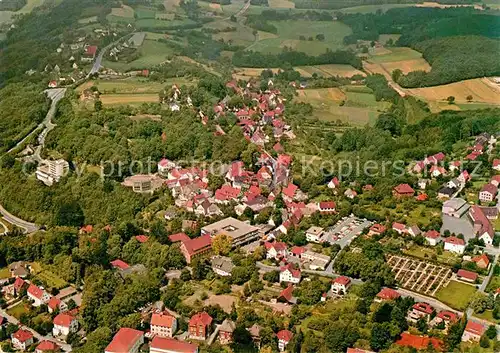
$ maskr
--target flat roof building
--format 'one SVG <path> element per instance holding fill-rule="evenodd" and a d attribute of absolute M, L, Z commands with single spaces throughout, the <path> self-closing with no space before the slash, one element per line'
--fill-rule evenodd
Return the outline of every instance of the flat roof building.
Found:
<path fill-rule="evenodd" d="M 209 235 L 213 237 L 220 234 L 225 234 L 231 237 L 232 243 L 233 248 L 239 246 L 244 245 L 253 241 L 259 238 L 259 228 L 238 220 L 229 216 L 228 218 L 222 220 L 206 226 L 201 229 L 201 235 Z"/>

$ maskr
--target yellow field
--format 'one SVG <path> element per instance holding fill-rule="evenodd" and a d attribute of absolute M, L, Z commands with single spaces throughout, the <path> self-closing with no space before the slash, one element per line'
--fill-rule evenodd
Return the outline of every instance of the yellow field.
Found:
<path fill-rule="evenodd" d="M 341 89 L 337 88 L 326 88 L 322 89 L 315 89 L 299 90 L 297 91 L 298 95 L 298 101 L 307 101 L 326 100 L 341 101 L 346 99 L 346 95 Z"/>
<path fill-rule="evenodd" d="M 500 88 L 492 83 L 486 78 L 478 78 L 439 86 L 410 89 L 404 90 L 409 94 L 431 101 L 435 101 L 446 100 L 447 97 L 454 96 L 457 103 L 463 103 L 467 102 L 466 97 L 470 95 L 473 97 L 473 102 L 496 104 L 500 104 Z"/>
<path fill-rule="evenodd" d="M 427 61 L 422 58 L 418 58 L 420 59 L 416 59 L 399 61 L 383 63 L 381 65 L 388 73 L 392 73 L 395 69 L 399 69 L 406 74 L 412 71 L 430 71 L 431 67 Z"/>
<path fill-rule="evenodd" d="M 123 4 L 121 8 L 112 8 L 112 15 L 128 18 L 134 18 L 134 11 L 131 7 Z"/>
<path fill-rule="evenodd" d="M 110 94 L 108 95 L 101 95 L 100 98 L 101 102 L 105 105 L 133 104 L 148 103 L 159 103 L 159 98 L 158 94 Z"/>
<path fill-rule="evenodd" d="M 255 78 L 260 76 L 262 71 L 266 69 L 260 68 L 236 68 L 234 73 L 233 74 L 233 78 L 247 80 L 251 78 Z M 273 73 L 276 73 L 280 70 L 276 68 L 272 68 Z"/>
<path fill-rule="evenodd" d="M 424 3 L 414 5 L 417 7 L 430 7 L 434 8 L 436 7 L 440 8 L 457 7 L 470 7 L 473 5 L 467 4 L 440 4 L 436 2 L 422 2 Z M 476 4 L 475 3 L 474 8 L 477 10 L 483 10 L 481 6 Z"/>
<path fill-rule="evenodd" d="M 295 8 L 295 6 L 294 2 L 287 0 L 268 0 L 269 6 L 271 8 Z"/>

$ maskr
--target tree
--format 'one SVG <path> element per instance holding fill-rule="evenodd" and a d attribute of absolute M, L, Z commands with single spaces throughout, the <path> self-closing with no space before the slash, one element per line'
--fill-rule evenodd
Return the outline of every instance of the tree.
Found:
<path fill-rule="evenodd" d="M 482 348 L 489 348 L 490 344 L 489 340 L 487 336 L 488 335 L 482 335 L 480 339 L 479 343 Z"/>
<path fill-rule="evenodd" d="M 11 168 L 13 167 L 15 163 L 15 159 L 12 155 L 8 154 L 5 154 L 0 161 L 0 168 Z"/>
<path fill-rule="evenodd" d="M 95 111 L 101 111 L 103 107 L 103 105 L 102 101 L 98 100 L 96 100 L 94 104 L 94 107 Z"/>
<path fill-rule="evenodd" d="M 450 96 L 448 97 L 447 98 L 448 104 L 454 104 L 455 100 L 455 97 L 454 96 Z"/>
<path fill-rule="evenodd" d="M 186 268 L 181 271 L 180 279 L 183 281 L 187 281 L 191 280 L 191 272 L 187 269 Z"/>
<path fill-rule="evenodd" d="M 228 255 L 231 250 L 232 244 L 232 240 L 230 236 L 226 234 L 222 233 L 215 236 L 212 241 L 212 251 L 217 255 Z"/>
<path fill-rule="evenodd" d="M 468 95 L 466 98 L 467 101 L 470 102 L 473 100 L 473 96 L 472 95 Z"/>
<path fill-rule="evenodd" d="M 54 219 L 54 224 L 61 226 L 70 226 L 79 227 L 83 225 L 85 219 L 82 208 L 81 209 L 80 204 L 75 201 L 71 202 L 66 202 L 61 204 L 57 210 Z"/>
<path fill-rule="evenodd" d="M 316 39 L 319 41 L 324 41 L 325 39 L 325 35 L 320 33 L 321 34 L 317 34 L 316 37 Z"/>
<path fill-rule="evenodd" d="M 279 281 L 280 272 L 277 270 L 273 270 L 275 271 L 271 271 L 264 274 L 263 279 L 269 282 L 276 283 Z"/>
<path fill-rule="evenodd" d="M 375 323 L 372 327 L 370 344 L 371 348 L 377 351 L 383 349 L 387 349 L 391 344 L 393 339 L 390 332 L 390 323 Z"/>
<path fill-rule="evenodd" d="M 497 333 L 495 325 L 490 325 L 486 331 L 485 333 L 488 338 L 490 339 L 494 339 L 497 335 Z"/>
<path fill-rule="evenodd" d="M 196 258 L 191 264 L 193 273 L 192 274 L 193 279 L 198 280 L 200 280 L 205 279 L 210 269 L 206 261 L 206 259 L 200 258 Z"/>

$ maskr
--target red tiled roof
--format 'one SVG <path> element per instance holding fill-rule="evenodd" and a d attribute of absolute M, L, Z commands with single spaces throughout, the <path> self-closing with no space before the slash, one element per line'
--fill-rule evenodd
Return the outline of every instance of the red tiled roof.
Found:
<path fill-rule="evenodd" d="M 88 55 L 95 55 L 97 51 L 97 46 L 88 46 L 85 53 Z"/>
<path fill-rule="evenodd" d="M 287 330 L 282 330 L 277 333 L 277 338 L 286 342 L 290 342 L 293 336 L 293 334 L 291 331 Z"/>
<path fill-rule="evenodd" d="M 13 284 L 16 291 L 19 291 L 26 283 L 22 278 L 18 277 L 17 277 Z"/>
<path fill-rule="evenodd" d="M 195 254 L 199 251 L 207 247 L 211 246 L 212 242 L 210 235 L 205 235 L 185 241 L 183 243 L 187 251 L 191 256 Z"/>
<path fill-rule="evenodd" d="M 412 347 L 418 350 L 422 349 L 426 349 L 430 343 L 437 351 L 442 351 L 443 349 L 444 342 L 441 340 L 433 337 L 421 336 L 414 335 L 406 332 L 403 332 L 400 339 L 394 343 L 398 345 L 403 346 L 407 346 Z"/>
<path fill-rule="evenodd" d="M 282 242 L 272 242 L 274 243 L 269 242 L 265 242 L 264 244 L 267 250 L 268 249 L 274 248 L 277 252 L 287 249 L 287 247 L 286 243 Z"/>
<path fill-rule="evenodd" d="M 40 299 L 42 298 L 43 294 L 44 291 L 40 288 L 32 283 L 31 283 L 27 291 L 28 293 L 37 298 Z"/>
<path fill-rule="evenodd" d="M 189 326 L 200 325 L 207 326 L 211 325 L 211 324 L 213 320 L 211 316 L 208 313 L 204 312 L 200 312 L 191 317 L 190 321 L 189 322 Z"/>
<path fill-rule="evenodd" d="M 59 306 L 61 304 L 61 300 L 58 298 L 54 296 L 53 295 L 47 304 L 47 306 L 53 310 L 56 310 Z"/>
<path fill-rule="evenodd" d="M 283 272 L 287 270 L 290 271 L 290 272 L 294 278 L 300 278 L 301 274 L 301 271 L 298 269 L 294 269 L 293 264 L 291 263 L 288 264 L 280 267 L 280 272 Z"/>
<path fill-rule="evenodd" d="M 127 263 L 119 259 L 118 259 L 111 261 L 111 265 L 115 268 L 118 268 L 123 270 L 126 269 L 130 267 Z"/>
<path fill-rule="evenodd" d="M 477 273 L 470 271 L 462 269 L 459 269 L 456 276 L 461 277 L 474 281 L 477 279 L 478 275 Z"/>
<path fill-rule="evenodd" d="M 110 344 L 106 347 L 105 352 L 120 353 L 129 352 L 130 350 L 143 335 L 143 332 L 141 331 L 129 328 L 121 328 L 115 335 L 112 340 Z"/>
<path fill-rule="evenodd" d="M 377 233 L 382 233 L 386 231 L 386 227 L 382 225 L 377 223 L 370 227 L 370 231 Z"/>
<path fill-rule="evenodd" d="M 406 230 L 406 225 L 401 223 L 395 222 L 394 222 L 392 226 L 393 229 L 401 230 L 402 231 Z"/>
<path fill-rule="evenodd" d="M 418 201 L 426 201 L 428 199 L 428 195 L 424 193 L 420 194 L 416 197 L 417 202 Z"/>
<path fill-rule="evenodd" d="M 287 197 L 292 198 L 293 198 L 295 194 L 298 189 L 298 186 L 294 185 L 293 183 L 289 183 L 286 187 L 283 188 L 282 193 L 286 195 Z"/>
<path fill-rule="evenodd" d="M 351 282 L 350 278 L 349 278 L 345 276 L 339 276 L 332 282 L 337 283 L 345 286 L 347 285 Z"/>
<path fill-rule="evenodd" d="M 495 167 L 500 166 L 500 159 L 494 159 L 492 163 L 492 166 Z"/>
<path fill-rule="evenodd" d="M 486 329 L 482 324 L 469 320 L 467 323 L 465 330 L 466 331 L 480 336 L 483 335 L 486 330 Z"/>
<path fill-rule="evenodd" d="M 287 166 L 290 165 L 292 158 L 291 156 L 284 154 L 280 154 L 278 157 L 277 161 L 278 163 L 279 164 Z"/>
<path fill-rule="evenodd" d="M 448 243 L 456 245 L 465 245 L 465 244 L 464 240 L 453 236 L 450 236 L 443 241 L 446 243 Z"/>
<path fill-rule="evenodd" d="M 336 177 L 335 177 L 331 180 L 331 184 L 332 182 L 335 186 L 339 186 L 340 184 L 339 179 Z"/>
<path fill-rule="evenodd" d="M 293 295 L 293 289 L 294 289 L 292 285 L 289 285 L 288 287 L 282 290 L 279 296 L 279 298 L 283 298 L 287 301 L 290 302 L 292 299 Z"/>
<path fill-rule="evenodd" d="M 450 311 L 442 311 L 437 314 L 437 317 L 445 321 L 455 322 L 458 318 L 457 314 L 454 313 Z"/>
<path fill-rule="evenodd" d="M 295 255 L 300 255 L 304 253 L 306 251 L 305 248 L 297 246 L 293 246 L 291 249 L 291 253 Z"/>
<path fill-rule="evenodd" d="M 320 210 L 331 209 L 335 209 L 336 207 L 336 203 L 333 201 L 326 201 L 324 202 L 320 202 L 319 205 Z"/>
<path fill-rule="evenodd" d="M 181 233 L 177 233 L 173 234 L 168 237 L 169 239 L 172 243 L 179 242 L 185 242 L 190 240 L 189 236 L 182 232 Z"/>
<path fill-rule="evenodd" d="M 408 184 L 401 184 L 397 186 L 393 189 L 398 193 L 401 194 L 414 193 L 414 189 Z"/>
<path fill-rule="evenodd" d="M 136 240 L 141 243 L 144 243 L 148 241 L 149 237 L 145 235 L 138 235 L 134 237 L 137 239 Z"/>
<path fill-rule="evenodd" d="M 150 347 L 152 349 L 160 350 L 164 351 L 180 353 L 193 353 L 197 352 L 198 346 L 195 344 L 177 340 L 172 338 L 166 338 L 155 336 L 151 342 Z"/>
<path fill-rule="evenodd" d="M 41 342 L 36 348 L 37 351 L 54 352 L 58 351 L 59 350 L 59 346 L 55 343 L 51 341 L 45 340 Z"/>
<path fill-rule="evenodd" d="M 29 331 L 24 329 L 20 329 L 13 334 L 13 338 L 15 338 L 20 342 L 25 342 L 33 338 L 33 334 Z"/>
<path fill-rule="evenodd" d="M 487 192 L 493 195 L 496 195 L 497 191 L 498 190 L 496 186 L 490 183 L 488 183 L 483 186 L 480 192 Z"/>
<path fill-rule="evenodd" d="M 425 235 L 426 238 L 437 239 L 440 235 L 440 233 L 438 231 L 434 230 L 430 230 L 426 232 Z"/>
<path fill-rule="evenodd" d="M 484 253 L 471 259 L 471 261 L 477 263 L 481 261 L 484 261 L 486 265 L 487 266 L 488 266 L 490 261 L 489 260 L 488 256 Z"/>
<path fill-rule="evenodd" d="M 399 298 L 400 296 L 400 295 L 396 290 L 389 288 L 385 287 L 387 288 L 383 288 L 377 295 L 378 298 L 389 300 L 393 300 Z"/>
<path fill-rule="evenodd" d="M 86 233 L 91 233 L 93 230 L 93 226 L 91 225 L 85 225 L 87 226 L 83 226 L 80 230 L 81 232 Z"/>
<path fill-rule="evenodd" d="M 176 320 L 174 316 L 168 314 L 160 313 L 153 313 L 151 319 L 150 325 L 160 326 L 165 327 L 172 328 Z"/>
<path fill-rule="evenodd" d="M 76 319 L 74 317 L 68 314 L 64 313 L 61 313 L 57 315 L 53 320 L 54 325 L 66 327 L 70 327 L 71 326 L 71 322 Z"/>
<path fill-rule="evenodd" d="M 420 303 L 416 303 L 413 305 L 413 309 L 423 312 L 430 315 L 434 310 L 430 304 L 422 302 L 418 302 Z"/>
<path fill-rule="evenodd" d="M 358 348 L 347 348 L 347 352 L 345 353 L 374 353 L 374 352 L 366 350 L 365 350 Z"/>

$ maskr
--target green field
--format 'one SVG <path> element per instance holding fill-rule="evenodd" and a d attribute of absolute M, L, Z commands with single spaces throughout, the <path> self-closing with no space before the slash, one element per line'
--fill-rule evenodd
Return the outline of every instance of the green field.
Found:
<path fill-rule="evenodd" d="M 177 20 L 171 20 L 173 21 L 151 18 L 145 18 L 139 19 L 135 22 L 136 27 L 140 29 L 142 28 L 144 29 L 153 28 L 168 29 L 178 27 L 178 26 L 194 24 L 195 22 L 189 19 Z"/>
<path fill-rule="evenodd" d="M 146 39 L 143 43 L 141 47 L 138 49 L 141 55 L 138 59 L 128 63 L 124 62 L 117 62 L 106 60 L 103 61 L 103 66 L 111 68 L 114 70 L 122 71 L 126 71 L 134 69 L 150 68 L 155 65 L 161 64 L 167 60 L 167 56 L 173 54 L 174 52 L 172 48 L 166 44 L 154 40 L 150 40 Z"/>
<path fill-rule="evenodd" d="M 22 302 L 17 305 L 7 310 L 7 313 L 12 316 L 18 319 L 19 319 L 21 315 L 28 312 L 28 311 L 23 302 Z"/>
<path fill-rule="evenodd" d="M 311 55 L 318 55 L 324 53 L 327 49 L 336 50 L 344 47 L 343 38 L 352 33 L 351 28 L 343 23 L 332 21 L 316 21 L 298 20 L 294 21 L 286 21 L 270 22 L 278 28 L 277 37 L 260 40 L 246 49 L 268 53 L 278 53 L 282 51 L 284 47 L 288 47 L 298 51 L 306 52 Z M 326 37 L 324 41 L 319 41 L 314 37 L 318 34 L 322 34 Z M 307 40 L 300 40 L 301 35 Z M 315 38 L 310 42 L 309 37 Z"/>
<path fill-rule="evenodd" d="M 475 286 L 462 283 L 455 281 L 450 281 L 446 287 L 440 289 L 436 294 L 436 298 L 446 304 L 455 309 L 460 310 L 465 310 L 476 291 Z"/>
<path fill-rule="evenodd" d="M 47 285 L 49 287 L 60 289 L 65 287 L 66 285 L 67 287 L 67 282 L 62 279 L 53 273 L 49 271 L 45 270 L 44 270 L 36 275 L 36 277 L 41 281 Z"/>
<path fill-rule="evenodd" d="M 136 94 L 145 93 L 157 93 L 164 88 L 166 84 L 157 82 L 147 81 L 146 79 L 128 78 L 126 79 L 118 80 L 102 80 L 94 81 L 94 85 L 98 87 L 99 91 L 103 94 L 125 94 L 138 93 Z"/>
<path fill-rule="evenodd" d="M 212 36 L 213 39 L 218 41 L 218 40 L 222 39 L 226 42 L 236 45 L 248 46 L 255 42 L 255 37 L 252 32 L 252 29 L 239 23 L 235 23 L 227 20 L 223 20 L 221 21 L 216 21 L 208 23 L 204 27 L 213 29 L 217 29 L 221 30 L 229 27 L 232 28 L 236 28 L 236 31 L 214 33 Z"/>
<path fill-rule="evenodd" d="M 410 48 L 404 47 L 396 47 L 392 48 L 388 48 L 391 52 L 391 53 L 380 55 L 375 55 L 370 57 L 370 61 L 376 63 L 383 63 L 399 61 L 417 59 L 421 58 L 422 54 Z"/>

